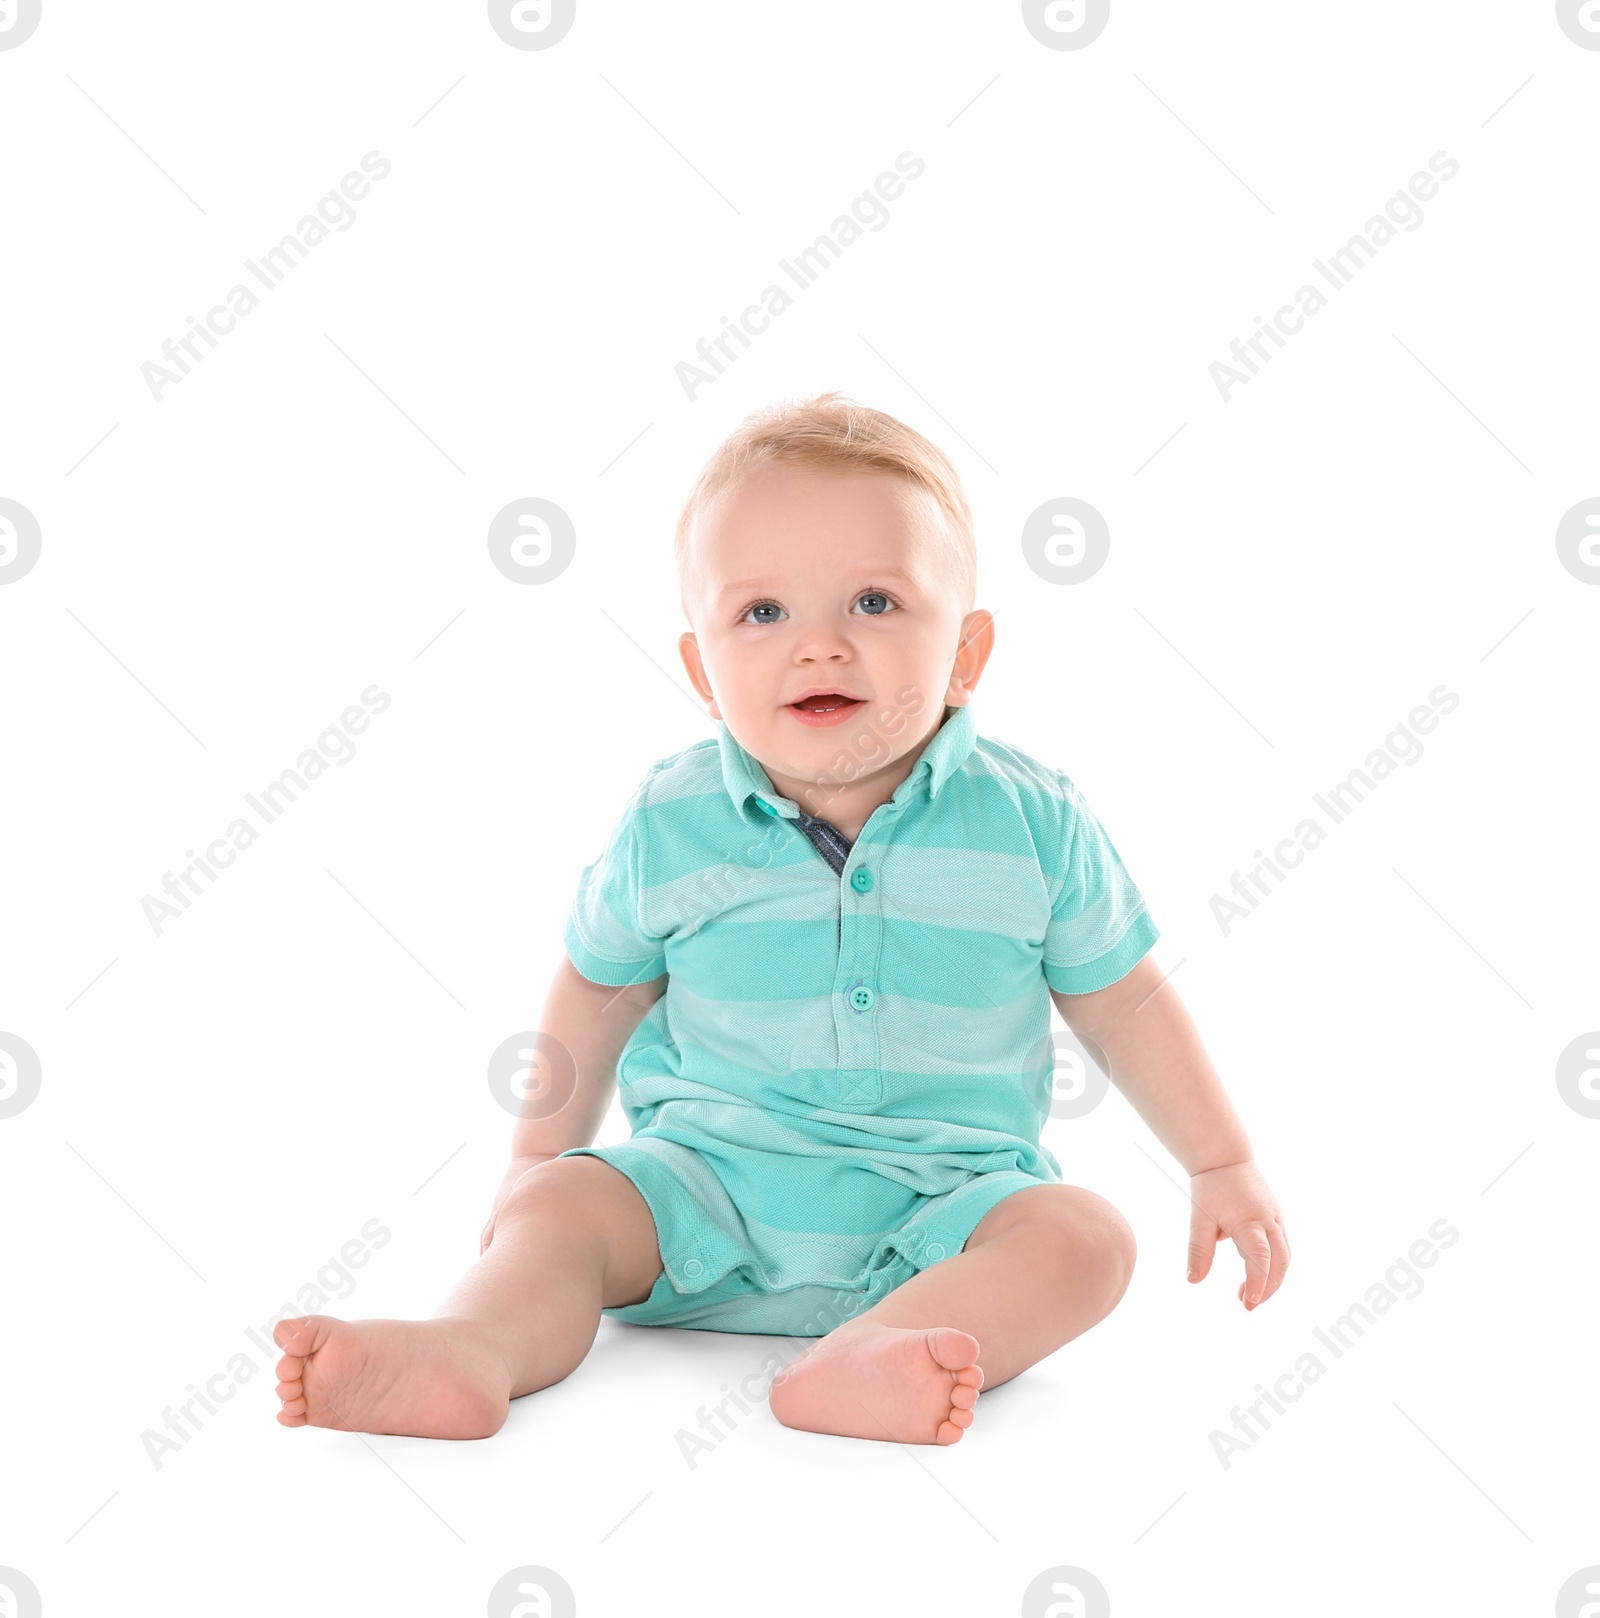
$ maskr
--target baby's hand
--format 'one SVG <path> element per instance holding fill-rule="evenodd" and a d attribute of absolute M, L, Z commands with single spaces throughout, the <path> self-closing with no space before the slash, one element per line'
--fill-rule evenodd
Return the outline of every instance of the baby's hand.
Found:
<path fill-rule="evenodd" d="M 1194 1283 L 1204 1278 L 1210 1269 L 1217 1241 L 1232 1238 L 1245 1262 L 1246 1277 L 1238 1292 L 1248 1311 L 1272 1295 L 1283 1282 L 1290 1256 L 1281 1210 L 1252 1158 L 1242 1162 L 1205 1171 L 1191 1177 L 1192 1212 L 1188 1279 Z"/>

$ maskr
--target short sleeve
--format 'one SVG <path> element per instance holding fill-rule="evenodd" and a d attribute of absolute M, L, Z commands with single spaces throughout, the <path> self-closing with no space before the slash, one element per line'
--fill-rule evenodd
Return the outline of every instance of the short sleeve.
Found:
<path fill-rule="evenodd" d="M 601 855 L 583 869 L 564 930 L 564 945 L 573 963 L 583 976 L 598 984 L 622 986 L 653 981 L 667 972 L 662 938 L 648 931 L 642 918 L 644 886 L 642 870 L 643 791 L 637 791 L 613 829 Z"/>
<path fill-rule="evenodd" d="M 1089 993 L 1113 984 L 1132 970 L 1160 937 L 1143 898 L 1110 839 L 1076 786 L 1064 779 L 1065 819 L 1063 846 L 1058 870 L 1051 874 L 1059 880 L 1043 945 L 1044 976 L 1053 991 L 1071 994 Z"/>

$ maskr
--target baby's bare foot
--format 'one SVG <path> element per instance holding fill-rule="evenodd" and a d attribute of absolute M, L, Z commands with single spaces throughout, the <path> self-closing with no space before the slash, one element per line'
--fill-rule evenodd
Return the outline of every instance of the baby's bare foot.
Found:
<path fill-rule="evenodd" d="M 424 1321 L 370 1320 L 347 1322 L 321 1314 L 283 1320 L 274 1328 L 274 1341 L 286 1352 L 278 1364 L 279 1422 L 287 1426 L 311 1425 L 360 1432 L 461 1439 L 491 1437 L 504 1423 L 509 1409 L 510 1373 L 502 1358 L 469 1321 L 447 1318 Z"/>
<path fill-rule="evenodd" d="M 815 1344 L 773 1380 L 768 1405 L 781 1424 L 803 1430 L 908 1443 L 954 1444 L 971 1424 L 983 1374 L 976 1362 L 979 1348 L 976 1338 L 955 1328 L 914 1329 L 862 1324 L 840 1329 Z"/>

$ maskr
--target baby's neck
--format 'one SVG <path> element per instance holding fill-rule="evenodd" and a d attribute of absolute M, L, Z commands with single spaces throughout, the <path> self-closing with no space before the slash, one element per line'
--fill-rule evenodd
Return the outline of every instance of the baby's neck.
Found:
<path fill-rule="evenodd" d="M 881 769 L 849 782 L 807 780 L 782 776 L 763 766 L 777 791 L 797 803 L 804 812 L 827 821 L 853 843 L 877 808 L 890 801 L 898 788 L 909 776 L 945 719 L 943 706 L 937 720 L 927 734 L 906 753 Z"/>

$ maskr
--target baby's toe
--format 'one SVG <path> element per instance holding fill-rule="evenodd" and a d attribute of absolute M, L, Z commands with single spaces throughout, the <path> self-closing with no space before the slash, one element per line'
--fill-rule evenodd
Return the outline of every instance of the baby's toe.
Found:
<path fill-rule="evenodd" d="M 941 1445 L 953 1444 L 961 1438 L 963 1429 L 949 1419 L 941 1423 L 936 1436 L 936 1442 Z"/>
<path fill-rule="evenodd" d="M 977 1338 L 956 1328 L 944 1327 L 930 1330 L 926 1337 L 927 1348 L 938 1364 L 958 1375 L 973 1367 L 979 1350 Z"/>
<path fill-rule="evenodd" d="M 951 1389 L 951 1405 L 962 1410 L 969 1411 L 974 1407 L 978 1397 L 978 1389 L 964 1384 L 958 1384 Z"/>
<path fill-rule="evenodd" d="M 970 1409 L 960 1408 L 953 1408 L 948 1419 L 951 1423 L 964 1430 L 972 1425 L 974 1418 L 974 1413 Z"/>
<path fill-rule="evenodd" d="M 273 1341 L 290 1356 L 306 1356 L 312 1352 L 317 1331 L 316 1317 L 307 1316 L 282 1320 L 273 1328 Z"/>

